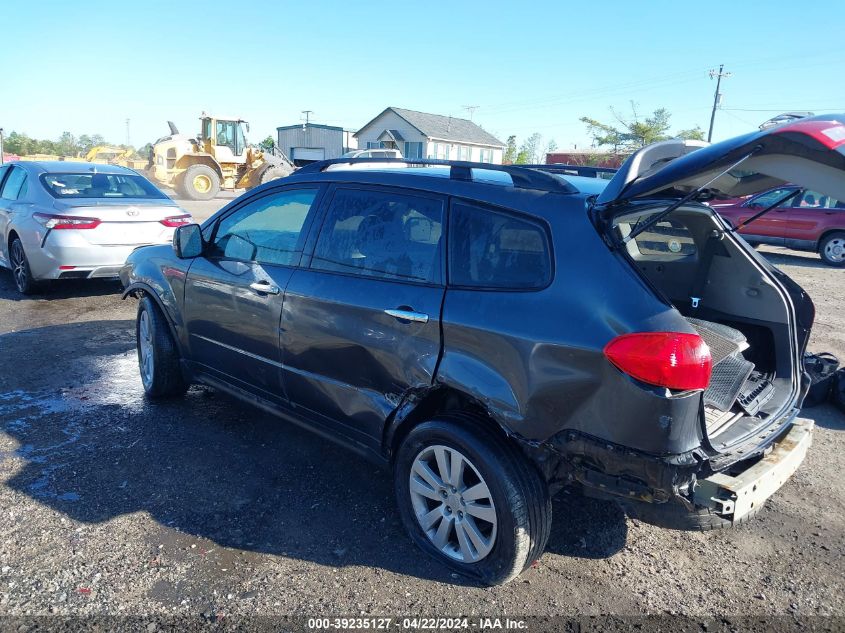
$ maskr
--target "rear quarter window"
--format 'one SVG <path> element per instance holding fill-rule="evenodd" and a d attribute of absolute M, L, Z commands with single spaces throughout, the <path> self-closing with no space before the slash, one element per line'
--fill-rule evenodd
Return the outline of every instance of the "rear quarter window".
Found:
<path fill-rule="evenodd" d="M 547 232 L 541 223 L 487 207 L 465 203 L 454 203 L 450 217 L 449 248 L 449 280 L 452 285 L 473 288 L 487 288 L 517 290 L 532 290 L 546 287 L 551 281 L 552 274 L 551 251 Z"/>

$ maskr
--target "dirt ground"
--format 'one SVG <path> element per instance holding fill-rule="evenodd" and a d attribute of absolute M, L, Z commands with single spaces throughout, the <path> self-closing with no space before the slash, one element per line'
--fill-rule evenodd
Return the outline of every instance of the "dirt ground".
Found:
<path fill-rule="evenodd" d="M 691 533 L 663 530 L 628 518 L 615 504 L 561 494 L 554 501 L 555 522 L 548 549 L 536 565 L 509 585 L 486 589 L 466 582 L 420 554 L 403 531 L 393 501 L 388 474 L 320 438 L 209 390 L 193 388 L 184 400 L 152 405 L 143 398 L 134 351 L 134 301 L 120 301 L 116 282 L 66 283 L 30 300 L 17 297 L 7 270 L 0 275 L 0 615 L 49 614 L 134 614 L 212 616 L 295 614 L 308 616 L 363 615 L 635 615 L 672 613 L 694 616 L 845 616 L 845 485 L 845 416 L 828 405 L 803 411 L 818 424 L 814 442 L 805 464 L 752 522 L 727 532 Z M 810 292 L 818 310 L 810 350 L 830 351 L 845 360 L 845 271 L 824 266 L 817 256 L 767 247 L 764 254 Z M 205 217 L 222 202 L 185 204 L 198 217 Z M 825 625 L 839 628 L 843 620 L 831 619 Z"/>

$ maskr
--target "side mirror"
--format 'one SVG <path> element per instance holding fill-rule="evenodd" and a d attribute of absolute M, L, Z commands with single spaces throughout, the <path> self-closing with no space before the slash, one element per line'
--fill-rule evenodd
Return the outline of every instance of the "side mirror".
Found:
<path fill-rule="evenodd" d="M 203 239 L 200 225 L 196 224 L 189 224 L 178 227 L 174 232 L 172 245 L 176 256 L 181 259 L 187 259 L 196 257 L 202 254 L 203 250 Z"/>

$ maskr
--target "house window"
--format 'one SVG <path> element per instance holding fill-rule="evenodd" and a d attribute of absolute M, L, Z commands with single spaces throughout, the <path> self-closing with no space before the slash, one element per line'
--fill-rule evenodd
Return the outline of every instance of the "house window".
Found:
<path fill-rule="evenodd" d="M 493 149 L 483 149 L 483 147 L 480 151 L 480 162 L 485 163 L 493 163 Z"/>
<path fill-rule="evenodd" d="M 431 143 L 431 149 L 429 153 L 429 158 L 433 158 L 443 160 L 449 160 L 449 144 L 441 143 Z"/>
<path fill-rule="evenodd" d="M 403 156 L 406 158 L 423 158 L 423 142 L 405 142 Z"/>
<path fill-rule="evenodd" d="M 366 149 L 379 149 L 385 147 L 384 143 L 380 141 L 368 141 L 367 144 Z"/>
<path fill-rule="evenodd" d="M 458 146 L 457 153 L 457 159 L 460 161 L 471 161 L 471 147 L 467 146 Z"/>

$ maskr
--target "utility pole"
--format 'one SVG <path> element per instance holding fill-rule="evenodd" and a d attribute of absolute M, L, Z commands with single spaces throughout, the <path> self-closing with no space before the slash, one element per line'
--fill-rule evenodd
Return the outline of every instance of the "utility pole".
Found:
<path fill-rule="evenodd" d="M 4 129 L 0 127 L 0 165 L 4 164 L 3 140 Z"/>
<path fill-rule="evenodd" d="M 130 133 L 130 119 L 126 117 L 125 121 L 126 129 L 126 143 L 127 147 L 131 146 Z"/>
<path fill-rule="evenodd" d="M 470 121 L 472 121 L 475 110 L 476 110 L 481 106 L 475 105 L 465 105 L 461 107 L 466 110 L 468 111 Z"/>
<path fill-rule="evenodd" d="M 709 72 L 710 78 L 717 77 L 717 84 L 714 96 L 714 100 L 707 140 L 709 142 L 711 142 L 716 110 L 721 101 L 720 84 L 722 77 L 726 78 L 731 76 L 731 72 L 723 72 L 724 67 L 721 63 L 718 72 L 712 69 Z"/>

